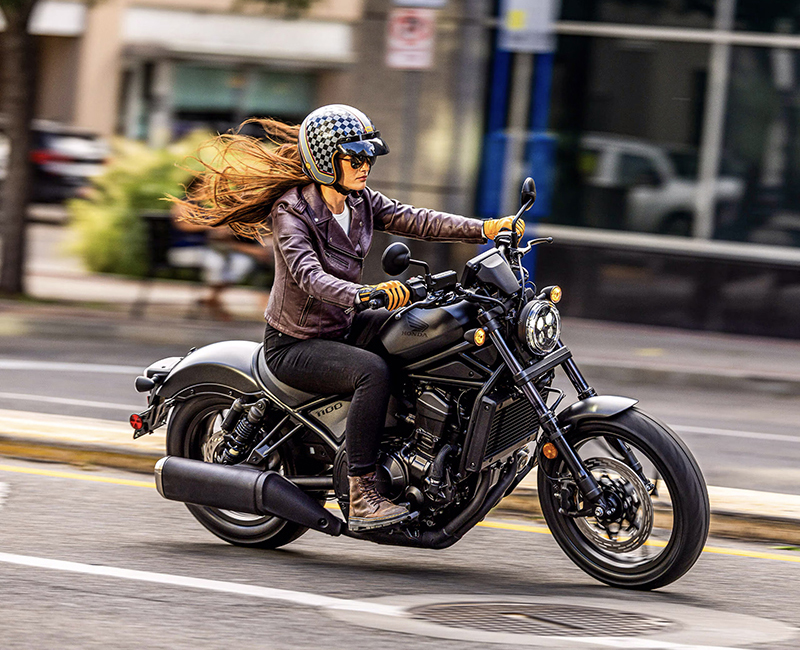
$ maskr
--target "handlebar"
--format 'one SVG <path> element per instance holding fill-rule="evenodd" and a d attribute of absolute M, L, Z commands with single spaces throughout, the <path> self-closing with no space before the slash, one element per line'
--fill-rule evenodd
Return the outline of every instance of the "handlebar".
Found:
<path fill-rule="evenodd" d="M 410 293 L 409 305 L 426 300 L 431 293 L 438 291 L 453 289 L 457 286 L 457 275 L 455 271 L 449 270 L 434 275 L 416 276 L 409 279 L 404 282 Z M 372 291 L 368 300 L 353 306 L 356 313 L 369 309 L 379 309 L 387 305 L 387 295 L 383 290 L 377 289 Z"/>

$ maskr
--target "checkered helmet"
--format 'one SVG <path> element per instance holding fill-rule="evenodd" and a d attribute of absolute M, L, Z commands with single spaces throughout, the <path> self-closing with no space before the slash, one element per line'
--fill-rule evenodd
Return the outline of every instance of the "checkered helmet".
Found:
<path fill-rule="evenodd" d="M 299 149 L 305 173 L 316 182 L 323 185 L 333 185 L 339 181 L 337 167 L 334 160 L 336 154 L 352 154 L 372 157 L 387 154 L 389 149 L 369 118 L 362 112 L 350 106 L 339 104 L 332 104 L 317 109 L 308 115 L 301 123 L 298 140 Z"/>

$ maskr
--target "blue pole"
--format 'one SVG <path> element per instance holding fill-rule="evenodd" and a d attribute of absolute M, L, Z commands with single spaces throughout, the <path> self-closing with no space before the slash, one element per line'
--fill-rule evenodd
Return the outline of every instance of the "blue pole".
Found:
<path fill-rule="evenodd" d="M 497 39 L 495 39 L 495 47 L 490 84 L 490 94 L 487 115 L 487 125 L 484 142 L 479 184 L 479 194 L 477 204 L 477 211 L 480 216 L 489 218 L 498 216 L 505 155 L 505 143 L 504 132 L 508 107 L 508 94 L 509 90 L 512 52 L 497 49 Z"/>
<path fill-rule="evenodd" d="M 554 181 L 554 166 L 555 143 L 547 133 L 549 122 L 554 61 L 555 56 L 553 52 L 543 52 L 536 55 L 534 63 L 534 78 L 531 93 L 531 104 L 529 120 L 530 132 L 526 156 L 530 168 L 536 177 L 538 199 L 534 207 L 528 214 L 528 219 L 533 221 L 549 214 L 552 202 L 552 185 Z M 536 248 L 524 258 L 523 263 L 530 275 L 531 280 L 535 282 Z"/>
<path fill-rule="evenodd" d="M 554 58 L 554 52 L 536 54 L 534 66 L 534 81 L 533 85 L 530 118 L 530 130 L 534 132 L 546 131 L 549 124 Z"/>

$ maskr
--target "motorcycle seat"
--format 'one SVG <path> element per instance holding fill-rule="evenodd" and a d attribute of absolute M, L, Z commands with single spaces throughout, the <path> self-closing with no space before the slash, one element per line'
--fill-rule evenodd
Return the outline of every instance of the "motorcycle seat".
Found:
<path fill-rule="evenodd" d="M 262 344 L 258 348 L 255 353 L 254 374 L 261 387 L 276 397 L 286 405 L 294 408 L 321 396 L 318 394 L 308 393 L 292 387 L 279 380 L 270 370 L 267 365 Z"/>

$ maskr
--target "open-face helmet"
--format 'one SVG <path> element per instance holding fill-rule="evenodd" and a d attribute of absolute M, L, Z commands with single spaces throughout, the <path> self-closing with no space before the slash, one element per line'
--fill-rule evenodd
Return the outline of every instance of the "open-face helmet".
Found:
<path fill-rule="evenodd" d="M 339 104 L 331 104 L 317 109 L 308 115 L 301 123 L 298 140 L 299 149 L 304 171 L 311 179 L 320 184 L 334 186 L 337 190 L 340 180 L 340 170 L 335 160 L 337 154 L 367 159 L 372 164 L 377 156 L 389 153 L 389 149 L 369 118 L 359 110 L 350 106 Z"/>

